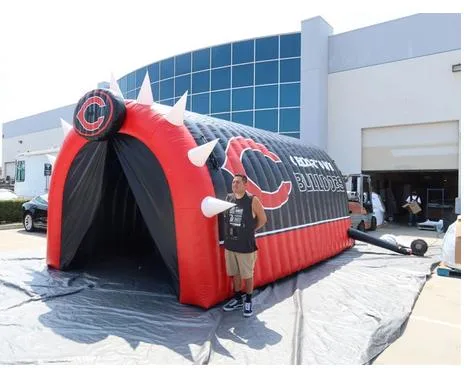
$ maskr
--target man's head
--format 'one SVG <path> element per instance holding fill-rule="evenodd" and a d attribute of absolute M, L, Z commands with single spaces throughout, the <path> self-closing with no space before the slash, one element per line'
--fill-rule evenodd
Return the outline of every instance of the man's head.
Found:
<path fill-rule="evenodd" d="M 417 195 L 417 193 L 414 189 L 412 192 L 412 195 Z"/>
<path fill-rule="evenodd" d="M 245 194 L 246 190 L 246 185 L 248 180 L 246 176 L 247 175 L 239 174 L 235 174 L 232 183 L 232 189 L 233 193 L 237 195 L 241 195 Z"/>

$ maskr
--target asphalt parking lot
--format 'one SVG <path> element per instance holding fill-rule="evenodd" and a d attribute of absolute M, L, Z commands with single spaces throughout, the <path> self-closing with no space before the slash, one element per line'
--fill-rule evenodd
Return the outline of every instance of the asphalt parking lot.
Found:
<path fill-rule="evenodd" d="M 461 365 L 461 279 L 437 276 L 435 269 L 431 277 L 426 283 L 416 302 L 412 313 L 402 335 L 380 355 L 376 359 L 373 363 L 377 365 L 418 364 Z M 46 247 L 46 232 L 27 233 L 21 228 L 0 230 L 0 257 L 3 252 L 19 252 L 24 255 L 30 250 L 42 249 L 45 257 Z M 412 228 L 391 225 L 380 228 L 375 232 L 370 234 L 378 236 L 388 233 L 397 235 L 405 244 L 409 244 L 411 240 L 418 238 L 426 240 L 429 246 L 440 247 L 442 242 L 442 236 L 430 231 L 422 231 Z"/>

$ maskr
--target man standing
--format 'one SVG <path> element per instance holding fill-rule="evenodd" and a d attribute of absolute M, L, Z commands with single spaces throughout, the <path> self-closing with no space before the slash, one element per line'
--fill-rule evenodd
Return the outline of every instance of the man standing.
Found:
<path fill-rule="evenodd" d="M 411 195 L 407 197 L 406 202 L 409 203 L 415 202 L 420 205 L 421 203 L 421 199 L 420 197 L 414 189 L 411 193 Z M 409 211 L 409 215 L 408 226 L 411 226 L 417 222 L 417 214 L 414 214 L 410 209 Z"/>
<path fill-rule="evenodd" d="M 248 178 L 242 174 L 236 174 L 232 182 L 232 194 L 227 195 L 226 200 L 236 204 L 224 214 L 225 224 L 224 244 L 225 252 L 226 271 L 228 276 L 233 277 L 233 283 L 235 296 L 223 306 L 224 311 L 232 311 L 243 307 L 243 314 L 246 318 L 252 315 L 253 272 L 257 256 L 257 249 L 255 239 L 255 232 L 267 223 L 267 218 L 263 207 L 257 196 L 249 195 L 246 191 Z M 241 292 L 242 286 L 242 280 L 245 280 L 245 293 L 246 291 L 245 304 L 243 301 Z"/>

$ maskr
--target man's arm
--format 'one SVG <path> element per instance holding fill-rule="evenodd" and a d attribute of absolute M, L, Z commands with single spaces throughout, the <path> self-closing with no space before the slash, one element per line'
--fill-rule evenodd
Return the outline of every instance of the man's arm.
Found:
<path fill-rule="evenodd" d="M 257 220 L 257 222 L 255 230 L 256 231 L 265 225 L 267 221 L 267 217 L 263 207 L 259 199 L 255 196 L 254 195 L 252 202 L 252 208 L 253 212 L 256 216 Z"/>

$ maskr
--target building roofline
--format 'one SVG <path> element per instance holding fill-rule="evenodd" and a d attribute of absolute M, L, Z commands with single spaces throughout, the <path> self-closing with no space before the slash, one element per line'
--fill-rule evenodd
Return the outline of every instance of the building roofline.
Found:
<path fill-rule="evenodd" d="M 253 37 L 225 42 L 218 44 L 211 45 L 191 50 L 176 54 L 156 60 L 150 63 L 136 68 L 127 73 L 123 74 L 118 80 L 119 80 L 136 71 L 140 69 L 145 68 L 155 63 L 159 63 L 159 62 L 173 58 L 182 55 L 192 53 L 203 50 L 235 43 L 244 42 L 253 40 L 257 40 L 270 37 L 283 36 L 297 34 L 301 34 L 301 30 L 295 31 L 290 32 L 273 34 L 262 36 L 257 37 Z"/>
<path fill-rule="evenodd" d="M 397 22 L 409 18 L 420 16 L 426 14 L 430 15 L 437 14 L 442 14 L 440 15 L 449 14 L 447 15 L 454 14 L 461 14 L 459 13 L 417 13 L 409 15 L 402 17 L 393 19 L 378 23 L 358 28 L 334 34 L 328 37 L 332 37 L 341 35 L 366 29 L 375 27 L 389 23 Z"/>
<path fill-rule="evenodd" d="M 76 105 L 76 103 L 71 103 L 73 104 L 65 105 L 51 109 L 33 114 L 28 115 L 12 120 L 4 122 L 3 125 L 7 125 L 8 124 L 17 122 L 25 119 L 39 116 L 44 115 L 53 111 L 65 108 L 69 108 Z"/>

